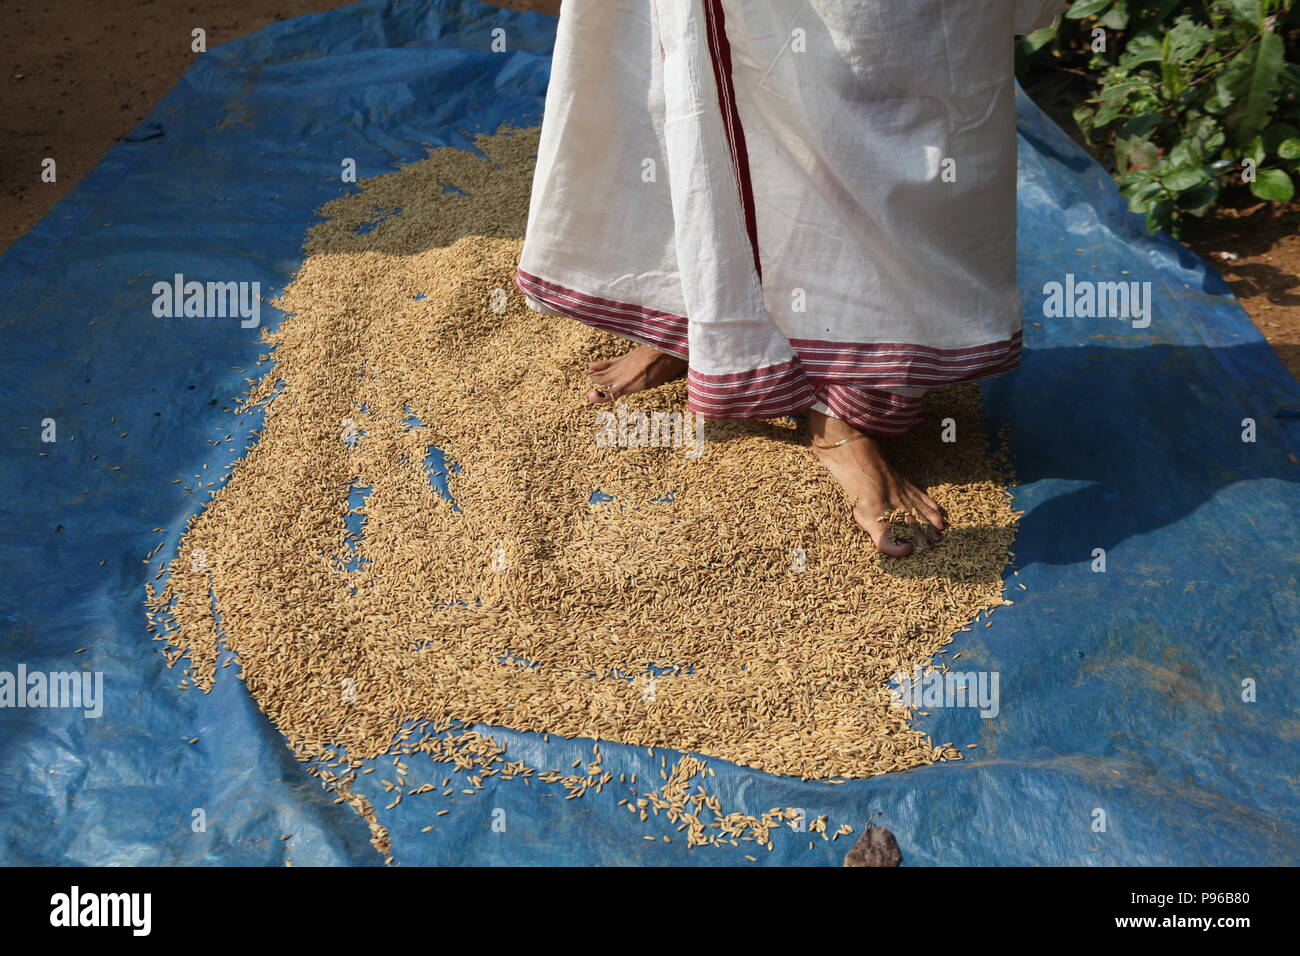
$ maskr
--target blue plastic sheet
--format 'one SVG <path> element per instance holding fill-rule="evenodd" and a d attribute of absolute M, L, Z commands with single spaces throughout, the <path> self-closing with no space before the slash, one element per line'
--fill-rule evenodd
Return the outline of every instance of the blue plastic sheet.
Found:
<path fill-rule="evenodd" d="M 0 708 L 0 860 L 36 864 L 380 864 L 363 823 L 306 775 L 229 668 L 209 696 L 182 691 L 144 628 L 143 589 L 203 500 L 182 488 L 196 475 L 219 475 L 232 459 L 230 400 L 255 373 L 259 331 L 231 319 L 158 319 L 151 312 L 153 282 L 173 277 L 260 282 L 268 299 L 291 279 L 316 208 L 345 190 L 339 164 L 350 156 L 364 178 L 421 158 L 427 146 L 468 146 L 473 133 L 539 121 L 556 21 L 470 2 L 368 2 L 286 22 L 206 53 L 142 125 L 0 260 L 0 322 L 5 380 L 0 671 L 103 672 L 105 704 L 99 719 L 68 709 Z M 724 806 L 753 813 L 787 805 L 861 825 L 870 814 L 896 834 L 907 864 L 1280 864 L 1300 861 L 1296 790 L 1297 539 L 1300 391 L 1213 271 L 1168 237 L 1148 237 L 1104 172 L 1022 95 L 1020 246 L 1027 352 L 1021 370 L 984 388 L 991 424 L 1010 422 L 1021 522 L 1011 606 L 956 641 L 967 669 L 999 672 L 1002 707 L 994 720 L 961 708 L 937 709 L 919 724 L 937 740 L 980 743 L 967 760 L 828 787 L 710 761 Z M 558 789 L 496 779 L 443 818 L 415 799 L 380 814 L 402 864 L 740 864 L 747 849 L 695 849 L 641 838 L 674 833 L 665 820 L 636 825 L 610 790 L 567 802 Z M 1050 319 L 1042 316 L 1043 285 L 1066 277 L 1151 282 L 1155 297 L 1150 327 L 1112 319 Z M 483 727 L 531 766 L 561 767 L 591 754 L 591 743 Z M 838 865 L 848 845 L 785 835 L 758 863 Z M 656 779 L 660 756 L 604 743 L 605 769 Z M 491 30 L 504 28 L 507 52 L 491 52 Z M 58 442 L 40 441 L 45 419 L 55 420 Z M 1243 420 L 1254 419 L 1257 440 L 1242 442 Z M 1244 681 L 1255 681 L 1257 700 L 1242 701 Z M 1105 549 L 1106 571 L 1093 571 L 1095 549 Z"/>

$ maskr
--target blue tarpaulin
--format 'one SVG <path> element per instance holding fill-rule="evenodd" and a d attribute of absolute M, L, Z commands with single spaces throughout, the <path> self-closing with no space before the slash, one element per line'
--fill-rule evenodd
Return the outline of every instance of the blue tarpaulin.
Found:
<path fill-rule="evenodd" d="M 280 23 L 204 54 L 160 105 L 0 261 L 0 360 L 5 364 L 0 671 L 103 673 L 103 711 L 6 706 L 0 712 L 0 860 L 36 864 L 381 864 L 364 823 L 305 773 L 238 680 L 220 678 L 209 696 L 182 690 L 144 627 L 143 590 L 203 500 L 185 481 L 231 464 L 232 399 L 255 373 L 260 331 L 232 319 L 155 318 L 152 283 L 173 277 L 259 282 L 268 299 L 292 278 L 317 207 L 354 187 L 339 181 L 340 161 L 352 157 L 362 178 L 390 171 L 435 146 L 468 147 L 473 134 L 540 120 L 556 21 L 470 2 L 368 1 Z M 1300 390 L 1212 270 L 1169 237 L 1148 235 L 1100 168 L 1024 96 L 1020 97 L 1020 280 L 1026 308 L 1026 354 L 1020 370 L 983 388 L 991 425 L 1009 421 L 1019 510 L 1014 602 L 955 643 L 969 669 L 1000 673 L 1001 711 L 994 720 L 954 707 L 917 720 L 938 741 L 979 742 L 969 759 L 828 787 L 710 761 L 724 807 L 754 814 L 786 805 L 860 825 L 871 815 L 896 834 L 907 864 L 1294 864 L 1300 861 L 1297 689 Z M 637 826 L 610 791 L 568 801 L 560 790 L 493 778 L 426 833 L 433 811 L 411 800 L 380 814 L 401 864 L 743 864 L 745 851 L 642 840 L 674 832 L 665 819 Z M 1043 287 L 1067 278 L 1152 283 L 1152 322 L 1045 317 Z M 593 743 L 483 727 L 531 767 L 566 767 Z M 848 844 L 780 837 L 757 863 L 838 865 Z M 605 769 L 656 778 L 660 760 L 642 749 L 604 743 Z M 490 48 L 496 27 L 504 29 L 505 53 Z"/>

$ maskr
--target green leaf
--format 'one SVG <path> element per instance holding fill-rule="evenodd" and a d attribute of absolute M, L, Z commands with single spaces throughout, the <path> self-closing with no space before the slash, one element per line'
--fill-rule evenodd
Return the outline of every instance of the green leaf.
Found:
<path fill-rule="evenodd" d="M 1220 71 L 1214 78 L 1214 92 L 1205 102 L 1206 111 L 1214 114 L 1222 114 L 1235 104 L 1237 100 L 1235 85 L 1241 85 L 1234 82 L 1232 68 Z"/>
<path fill-rule="evenodd" d="M 1274 94 L 1283 63 L 1283 40 L 1276 33 L 1266 32 L 1233 60 L 1223 75 L 1235 102 L 1224 123 L 1235 142 L 1242 142 L 1252 139 L 1264 129 L 1275 102 Z M 1221 85 L 1218 92 L 1222 98 L 1223 90 Z"/>
<path fill-rule="evenodd" d="M 1179 207 L 1188 214 L 1199 217 L 1204 216 L 1216 203 L 1220 192 L 1220 188 L 1217 182 L 1210 181 L 1183 192 L 1178 197 Z"/>
<path fill-rule="evenodd" d="M 1103 10 L 1110 5 L 1111 0 L 1079 0 L 1065 11 L 1065 17 L 1071 19 L 1082 19 L 1093 15 Z"/>
<path fill-rule="evenodd" d="M 1102 26 L 1116 30 L 1123 30 L 1128 26 L 1129 16 L 1127 6 L 1127 0 L 1115 0 L 1115 6 L 1100 17 L 1099 22 Z"/>
<path fill-rule="evenodd" d="M 1294 185 L 1290 177 L 1285 171 L 1280 169 L 1270 168 L 1257 171 L 1255 181 L 1250 184 L 1251 192 L 1259 198 L 1272 201 L 1283 202 L 1290 202 L 1294 195 Z"/>
<path fill-rule="evenodd" d="M 1059 29 L 1055 26 L 1050 26 L 1039 30 L 1034 31 L 1023 38 L 1023 43 L 1029 52 L 1035 52 L 1055 40 Z"/>
<path fill-rule="evenodd" d="M 1258 0 L 1219 0 L 1215 5 L 1229 13 L 1235 20 L 1242 21 L 1256 27 L 1261 25 L 1263 18 L 1263 14 Z"/>
<path fill-rule="evenodd" d="M 1179 18 L 1167 34 L 1170 57 L 1179 64 L 1186 63 L 1198 56 L 1215 35 L 1214 31 L 1184 15 Z"/>
<path fill-rule="evenodd" d="M 1123 173 L 1133 170 L 1143 170 L 1152 168 L 1158 162 L 1159 156 L 1158 147 L 1150 141 L 1137 137 L 1123 137 L 1116 140 L 1116 167 L 1119 172 Z"/>
<path fill-rule="evenodd" d="M 1144 63 L 1161 61 L 1163 53 L 1163 42 L 1152 35 L 1140 35 L 1131 39 L 1126 45 L 1118 63 L 1126 69 L 1131 69 Z"/>
<path fill-rule="evenodd" d="M 1274 122 L 1263 132 L 1263 141 L 1266 152 L 1277 154 L 1282 144 L 1289 139 L 1300 137 L 1300 130 L 1288 122 Z"/>
<path fill-rule="evenodd" d="M 1128 211 L 1135 213 L 1146 213 L 1154 206 L 1157 200 L 1153 197 L 1140 197 L 1133 195 L 1128 195 Z"/>
<path fill-rule="evenodd" d="M 1161 200 L 1150 207 L 1147 212 L 1147 227 L 1152 231 L 1173 226 L 1174 222 L 1175 205 L 1172 200 Z"/>
<path fill-rule="evenodd" d="M 1190 114 L 1184 126 L 1182 141 L 1187 143 L 1187 152 L 1191 160 L 1197 165 L 1202 165 L 1222 149 L 1227 138 L 1213 116 Z"/>
<path fill-rule="evenodd" d="M 1090 106 L 1086 104 L 1082 104 L 1074 108 L 1072 112 L 1073 119 L 1080 130 L 1089 141 L 1091 141 L 1095 125 L 1094 119 L 1095 115 L 1095 110 Z"/>
<path fill-rule="evenodd" d="M 1121 177 L 1118 181 L 1121 193 L 1129 198 L 1131 211 L 1141 211 L 1149 202 L 1160 198 L 1165 192 L 1164 188 L 1159 181 L 1155 172 L 1151 170 L 1138 170 Z"/>
<path fill-rule="evenodd" d="M 1300 138 L 1288 138 L 1277 146 L 1276 154 L 1280 157 L 1287 160 L 1295 160 L 1300 159 Z"/>
<path fill-rule="evenodd" d="M 1148 112 L 1132 116 L 1123 123 L 1117 132 L 1117 136 L 1131 138 L 1146 138 L 1161 124 L 1164 118 L 1159 112 Z"/>
<path fill-rule="evenodd" d="M 1217 93 L 1206 99 L 1204 106 L 1207 111 L 1212 114 L 1221 114 L 1228 108 L 1229 102 L 1223 100 Z"/>
<path fill-rule="evenodd" d="M 1244 151 L 1240 154 L 1242 158 L 1252 158 L 1257 166 L 1263 163 L 1266 157 L 1262 136 L 1257 136 L 1247 145 Z"/>
<path fill-rule="evenodd" d="M 1145 76 L 1131 77 L 1118 70 L 1106 77 L 1100 96 L 1101 102 L 1111 104 L 1124 102 L 1129 96 L 1138 91 L 1151 88 L 1151 81 Z"/>
<path fill-rule="evenodd" d="M 1100 94 L 1095 100 L 1101 104 L 1092 120 L 1094 127 L 1102 127 L 1122 117 L 1130 111 L 1130 98 L 1134 99 L 1136 108 L 1150 100 L 1154 106 L 1157 99 L 1154 94 L 1154 89 L 1146 77 L 1130 78 L 1118 73 L 1113 73 L 1108 79 Z"/>
<path fill-rule="evenodd" d="M 1208 175 L 1202 168 L 1182 166 L 1172 169 L 1162 180 L 1165 187 L 1169 190 L 1175 192 L 1182 192 L 1198 186 L 1207 181 Z"/>
<path fill-rule="evenodd" d="M 1162 85 L 1168 98 L 1173 99 L 1177 97 L 1185 87 L 1179 65 L 1174 58 L 1171 41 L 1172 33 L 1166 33 L 1163 42 L 1161 64 L 1160 63 Z"/>
<path fill-rule="evenodd" d="M 1185 137 L 1173 147 L 1169 154 L 1170 165 L 1174 169 L 1199 168 L 1203 163 L 1204 155 L 1197 142 L 1189 137 Z"/>

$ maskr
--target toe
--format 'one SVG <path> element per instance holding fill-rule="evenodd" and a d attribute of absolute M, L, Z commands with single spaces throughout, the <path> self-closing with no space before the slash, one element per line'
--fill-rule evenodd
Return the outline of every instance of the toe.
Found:
<path fill-rule="evenodd" d="M 586 367 L 587 372 L 598 372 L 607 370 L 612 365 L 612 360 L 606 360 L 590 363 Z"/>
<path fill-rule="evenodd" d="M 927 547 L 938 543 L 942 537 L 942 517 L 936 509 L 929 508 L 922 502 L 918 502 L 909 511 L 910 519 L 907 524 L 918 537 L 918 544 Z"/>
<path fill-rule="evenodd" d="M 913 543 L 906 541 L 899 541 L 894 539 L 891 533 L 892 529 L 886 525 L 883 531 L 870 534 L 877 549 L 888 556 L 903 557 L 912 553 L 914 549 Z"/>
<path fill-rule="evenodd" d="M 890 522 L 884 522 L 864 516 L 870 509 L 863 510 L 863 506 L 859 505 L 854 512 L 854 521 L 866 531 L 876 548 L 888 556 L 903 557 L 912 553 L 914 549 L 913 542 L 895 540 L 893 535 L 894 525 Z M 917 542 L 922 540 L 921 536 L 917 535 Z M 880 510 L 874 514 L 881 514 Z"/>
<path fill-rule="evenodd" d="M 600 405 L 612 402 L 614 397 L 609 390 L 599 389 L 593 389 L 587 393 L 586 398 L 592 404 Z"/>
<path fill-rule="evenodd" d="M 943 509 L 929 496 L 921 495 L 921 503 L 920 512 L 934 530 L 941 533 L 947 527 Z"/>

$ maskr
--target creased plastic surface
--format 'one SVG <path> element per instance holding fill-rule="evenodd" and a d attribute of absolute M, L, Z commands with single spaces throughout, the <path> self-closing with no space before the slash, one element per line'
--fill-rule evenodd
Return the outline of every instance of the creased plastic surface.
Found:
<path fill-rule="evenodd" d="M 539 120 L 555 21 L 468 3 L 365 3 L 276 25 L 207 53 L 145 122 L 0 260 L 0 323 L 5 367 L 0 671 L 103 671 L 107 704 L 99 720 L 61 709 L 0 709 L 0 861 L 43 864 L 380 864 L 363 823 L 302 771 L 229 667 L 210 696 L 181 691 L 144 629 L 141 590 L 201 501 L 173 479 L 221 473 L 242 441 L 212 446 L 234 427 L 226 408 L 256 369 L 258 331 L 231 319 L 155 319 L 151 284 L 174 276 L 260 282 L 268 299 L 293 276 L 315 208 L 352 187 L 338 181 L 342 160 L 353 157 L 363 178 L 420 158 L 428 145 L 466 146 L 472 133 Z M 1104 173 L 1022 95 L 1020 246 L 1028 350 L 1021 371 L 985 387 L 991 424 L 1010 421 L 1023 520 L 1010 606 L 957 640 L 958 669 L 998 671 L 1002 712 L 988 721 L 965 709 L 935 710 L 922 724 L 937 740 L 979 744 L 968 760 L 838 786 L 780 778 L 711 761 L 724 807 L 756 813 L 786 805 L 861 827 L 871 813 L 897 836 L 906 864 L 1294 864 L 1300 860 L 1297 824 L 1296 595 L 1300 391 L 1213 272 L 1172 240 L 1147 237 Z M 379 813 L 403 864 L 743 864 L 748 851 L 762 864 L 838 864 L 850 844 L 786 832 L 773 851 L 693 849 L 642 838 L 676 834 L 663 819 L 643 826 L 617 804 L 618 788 L 566 802 L 560 789 L 489 780 L 487 793 L 446 803 L 424 796 Z M 1153 282 L 1156 309 L 1147 329 L 1114 319 L 1043 319 L 1042 285 L 1066 277 Z M 590 756 L 592 743 L 491 729 L 516 758 L 545 769 Z M 659 755 L 604 743 L 605 769 L 658 780 Z M 490 52 L 492 28 L 504 27 L 508 52 Z M 40 442 L 43 419 L 57 421 L 58 442 Z M 151 528 L 169 529 L 154 564 L 141 561 L 160 539 Z M 1245 418 L 1257 422 L 1257 442 L 1241 442 Z M 1241 701 L 1244 680 L 1257 682 L 1258 702 Z M 1095 548 L 1106 549 L 1106 572 L 1091 571 Z M 1106 811 L 1106 832 L 1094 832 L 1095 809 Z"/>

